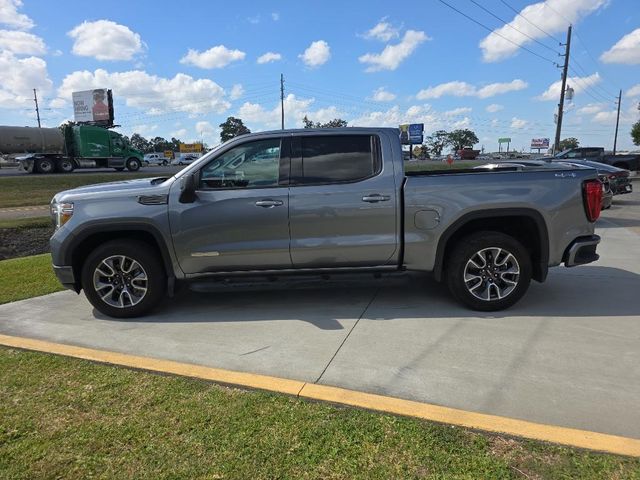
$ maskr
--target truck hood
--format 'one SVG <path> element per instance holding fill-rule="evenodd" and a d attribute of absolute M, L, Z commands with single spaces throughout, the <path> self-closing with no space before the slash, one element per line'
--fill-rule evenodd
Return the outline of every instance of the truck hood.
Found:
<path fill-rule="evenodd" d="M 151 178 L 134 179 L 83 186 L 61 192 L 55 195 L 54 200 L 59 202 L 61 198 L 75 197 L 76 198 L 84 196 L 94 196 L 98 194 L 121 192 L 126 192 L 132 190 L 139 192 L 144 192 L 148 189 L 151 190 L 156 188 L 171 177 L 149 177 Z"/>

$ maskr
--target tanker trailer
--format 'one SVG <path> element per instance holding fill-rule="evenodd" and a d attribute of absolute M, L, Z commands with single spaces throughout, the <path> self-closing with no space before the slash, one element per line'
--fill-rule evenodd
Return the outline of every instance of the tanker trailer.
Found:
<path fill-rule="evenodd" d="M 142 153 L 131 147 L 123 136 L 116 132 L 92 125 L 67 125 L 62 128 L 47 128 L 0 126 L 0 154 L 12 155 L 19 164 L 20 169 L 29 173 L 51 173 L 56 172 L 69 173 L 78 168 L 113 168 L 120 171 L 126 168 L 130 171 L 137 171 L 142 165 Z"/>

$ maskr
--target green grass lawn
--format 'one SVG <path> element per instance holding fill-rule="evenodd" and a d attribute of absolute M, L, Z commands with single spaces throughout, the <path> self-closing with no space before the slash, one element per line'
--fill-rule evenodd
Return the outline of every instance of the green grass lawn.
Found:
<path fill-rule="evenodd" d="M 0 479 L 64 478 L 69 479 L 102 478 L 204 478 L 209 479 L 308 478 L 383 479 L 394 478 L 452 478 L 485 479 L 530 478 L 631 479 L 640 477 L 640 460 L 590 452 L 474 432 L 459 428 L 292 398 L 287 396 L 222 387 L 192 379 L 148 373 L 45 354 L 0 347 Z"/>
<path fill-rule="evenodd" d="M 16 219 L 6 219 L 4 220 L 0 219 L 0 228 L 41 228 L 50 227 L 52 223 L 51 217 L 47 216 L 45 217 L 22 218 Z"/>
<path fill-rule="evenodd" d="M 50 254 L 44 254 L 33 256 L 4 260 L 0 261 L 0 304 L 52 293 L 63 289 L 53 272 Z"/>
<path fill-rule="evenodd" d="M 91 184 L 138 178 L 153 177 L 150 173 L 139 172 L 135 173 L 119 172 L 118 173 L 50 175 L 45 176 L 26 174 L 18 176 L 0 178 L 0 208 L 11 207 L 41 205 L 48 204 L 56 193 L 65 190 Z"/>

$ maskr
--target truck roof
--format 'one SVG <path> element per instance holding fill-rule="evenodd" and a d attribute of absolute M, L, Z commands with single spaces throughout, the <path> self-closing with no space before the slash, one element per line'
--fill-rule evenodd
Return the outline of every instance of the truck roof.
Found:
<path fill-rule="evenodd" d="M 268 131 L 254 132 L 236 137 L 233 138 L 267 135 L 271 136 L 275 135 L 302 134 L 335 134 L 339 135 L 344 134 L 360 134 L 383 133 L 385 132 L 394 135 L 399 135 L 399 129 L 390 127 L 341 127 L 337 128 L 316 128 L 308 129 L 302 128 L 296 129 L 272 130 Z"/>

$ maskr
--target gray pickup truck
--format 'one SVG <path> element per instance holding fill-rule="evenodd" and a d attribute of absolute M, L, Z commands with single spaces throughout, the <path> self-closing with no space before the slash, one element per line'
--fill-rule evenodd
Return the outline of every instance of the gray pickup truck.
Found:
<path fill-rule="evenodd" d="M 567 267 L 597 261 L 596 247 L 600 240 L 594 233 L 594 223 L 599 214 L 602 188 L 594 169 L 566 166 L 537 167 L 516 172 L 444 169 L 421 172 L 406 172 L 397 128 L 347 128 L 320 130 L 286 130 L 244 135 L 222 145 L 172 177 L 131 180 L 83 187 L 56 194 L 50 206 L 57 229 L 51 239 L 53 267 L 62 285 L 84 294 L 97 310 L 112 317 L 130 317 L 143 315 L 173 293 L 178 285 L 196 282 L 201 289 L 209 283 L 240 276 L 275 279 L 290 275 L 308 274 L 333 277 L 343 273 L 372 273 L 412 271 L 431 272 L 438 281 L 445 281 L 454 297 L 473 309 L 488 311 L 508 308 L 525 294 L 531 279 L 544 282 L 549 267 L 564 263 Z"/>

